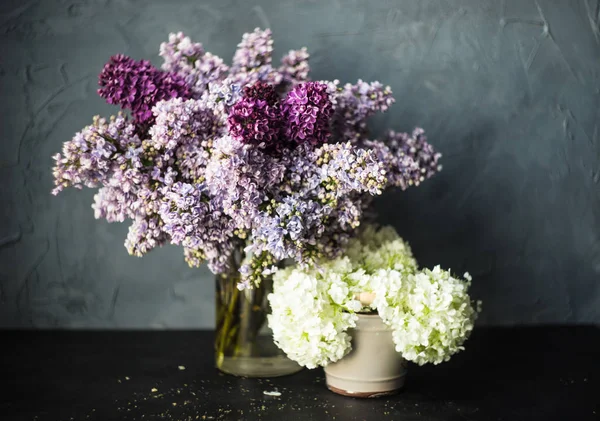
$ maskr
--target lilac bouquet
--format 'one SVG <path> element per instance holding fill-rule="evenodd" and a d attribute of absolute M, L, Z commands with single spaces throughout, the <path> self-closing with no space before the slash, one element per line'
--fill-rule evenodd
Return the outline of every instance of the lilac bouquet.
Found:
<path fill-rule="evenodd" d="M 244 34 L 230 66 L 181 33 L 170 35 L 168 42 L 161 44 L 162 70 L 149 63 L 117 54 L 106 64 L 99 77 L 99 95 L 125 111 L 107 119 L 99 117 L 63 145 L 63 152 L 55 156 L 53 195 L 68 187 L 99 188 L 92 206 L 96 217 L 112 222 L 132 221 L 124 244 L 131 255 L 142 256 L 154 248 L 169 243 L 182 246 L 187 263 L 195 267 L 206 261 L 211 271 L 218 274 L 240 269 L 239 288 L 256 286 L 265 277 L 277 270 L 280 262 L 291 259 L 301 267 L 309 267 L 319 259 L 337 257 L 354 232 L 372 198 L 388 188 L 416 186 L 440 170 L 439 157 L 419 128 L 408 134 L 391 131 L 380 140 L 368 138 L 367 119 L 377 112 L 386 111 L 394 101 L 390 88 L 375 81 L 341 85 L 338 81 L 309 81 L 308 53 L 305 48 L 287 53 L 278 67 L 272 61 L 273 42 L 270 29 Z M 237 266 L 233 257 L 237 254 L 244 256 Z"/>

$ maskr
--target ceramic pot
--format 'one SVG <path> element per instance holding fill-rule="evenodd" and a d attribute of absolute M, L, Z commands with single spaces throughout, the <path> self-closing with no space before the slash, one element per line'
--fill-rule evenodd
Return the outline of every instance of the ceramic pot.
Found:
<path fill-rule="evenodd" d="M 407 363 L 395 349 L 392 338 L 392 331 L 377 314 L 360 314 L 355 328 L 348 331 L 352 338 L 352 351 L 338 362 L 331 363 L 325 367 L 326 383 L 330 390 L 341 395 L 364 398 L 391 395 L 401 390 L 404 385 Z"/>

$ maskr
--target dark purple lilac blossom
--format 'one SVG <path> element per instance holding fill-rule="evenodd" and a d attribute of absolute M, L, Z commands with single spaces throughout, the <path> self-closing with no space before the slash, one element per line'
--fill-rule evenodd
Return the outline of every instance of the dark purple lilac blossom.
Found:
<path fill-rule="evenodd" d="M 251 144 L 263 149 L 276 149 L 278 146 L 278 139 L 281 126 L 281 115 L 279 107 L 279 99 L 273 87 L 258 81 L 255 85 L 245 87 L 243 98 L 231 107 L 228 119 L 230 135 L 235 139 L 247 144 Z"/>
<path fill-rule="evenodd" d="M 333 107 L 327 91 L 327 85 L 317 82 L 306 82 L 298 85 L 289 92 L 282 103 L 282 117 L 284 121 L 284 133 L 286 138 L 296 144 L 307 142 L 315 146 L 326 143 L 331 134 L 329 129 L 330 121 L 333 111 Z"/>
<path fill-rule="evenodd" d="M 145 123 L 152 118 L 152 106 L 159 101 L 176 97 L 186 98 L 190 97 L 190 91 L 183 78 L 174 73 L 161 71 L 155 68 L 150 62 L 145 60 L 137 61 L 129 57 L 120 54 L 112 56 L 99 75 L 99 85 L 98 94 L 110 104 L 120 105 L 122 109 L 130 109 L 135 121 L 141 124 Z"/>

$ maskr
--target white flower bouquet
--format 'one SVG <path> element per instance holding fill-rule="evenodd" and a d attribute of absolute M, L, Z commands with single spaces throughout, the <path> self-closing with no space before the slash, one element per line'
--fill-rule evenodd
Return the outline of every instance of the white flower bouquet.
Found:
<path fill-rule="evenodd" d="M 323 261 L 310 268 L 291 267 L 276 273 L 274 279 L 274 292 L 268 296 L 273 311 L 268 320 L 276 343 L 291 359 L 308 368 L 323 366 L 341 359 L 351 351 L 351 338 L 347 331 L 355 326 L 360 313 L 376 312 L 391 330 L 396 351 L 406 360 L 422 365 L 426 363 L 438 364 L 448 360 L 454 354 L 463 349 L 463 344 L 470 335 L 482 303 L 472 301 L 468 294 L 471 278 L 467 272 L 462 280 L 437 266 L 432 270 L 426 269 L 420 270 L 409 246 L 391 227 L 377 228 L 368 225 L 358 237 L 350 241 L 344 255 L 333 260 Z"/>

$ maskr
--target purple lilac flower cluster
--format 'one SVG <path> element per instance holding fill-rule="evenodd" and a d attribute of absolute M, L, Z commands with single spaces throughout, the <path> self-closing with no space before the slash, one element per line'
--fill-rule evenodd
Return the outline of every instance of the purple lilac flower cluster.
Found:
<path fill-rule="evenodd" d="M 189 88 L 186 84 L 184 79 L 174 73 L 168 72 L 162 72 L 152 66 L 150 62 L 145 60 L 137 61 L 129 57 L 120 54 L 112 57 L 104 67 L 99 77 L 99 85 L 98 94 L 110 104 L 120 105 L 122 109 L 130 109 L 136 122 L 143 124 L 152 118 L 152 106 L 161 100 L 177 97 L 189 97 Z"/>
<path fill-rule="evenodd" d="M 277 190 L 284 179 L 286 168 L 285 163 L 280 159 L 275 158 L 250 145 L 245 144 L 228 136 L 216 140 L 213 146 L 213 156 L 206 169 L 206 182 L 211 196 L 215 199 L 219 206 L 232 220 L 236 228 L 239 237 L 247 238 L 247 232 L 251 230 L 263 204 L 267 201 L 268 195 Z"/>
<path fill-rule="evenodd" d="M 163 70 L 177 74 L 182 78 L 190 89 L 192 96 L 197 99 L 201 97 L 207 90 L 211 83 L 222 80 L 226 77 L 229 68 L 220 57 L 214 55 L 209 52 L 205 52 L 201 43 L 193 43 L 190 38 L 180 32 L 176 34 L 170 34 L 169 41 L 161 44 L 159 54 L 164 60 L 162 67 Z"/>
<path fill-rule="evenodd" d="M 367 118 L 378 112 L 385 112 L 394 102 L 391 90 L 389 86 L 384 87 L 381 83 L 377 82 L 368 83 L 360 80 L 355 84 L 347 84 L 342 88 L 337 88 L 337 84 L 335 84 L 336 91 L 335 98 L 335 110 L 332 123 L 337 141 L 359 141 L 366 135 L 367 129 Z"/>
<path fill-rule="evenodd" d="M 442 169 L 441 165 L 439 161 L 442 155 L 434 150 L 433 146 L 429 144 L 422 128 L 416 128 L 410 135 L 406 133 L 397 133 L 390 130 L 384 139 L 384 143 L 388 144 L 394 156 L 400 156 L 403 154 L 408 157 L 417 164 L 420 173 L 419 178 L 414 180 L 414 185 L 418 185 L 425 180 L 431 177 Z"/>
<path fill-rule="evenodd" d="M 178 171 L 178 175 L 193 182 L 201 182 L 204 178 L 204 171 L 211 153 L 213 139 L 218 138 L 224 131 L 223 123 L 207 105 L 201 100 L 175 98 L 175 99 L 158 103 L 154 108 L 155 122 L 148 132 L 150 137 L 145 145 L 154 161 L 153 177 L 160 182 L 162 171 L 172 167 L 174 160 Z"/>
<path fill-rule="evenodd" d="M 258 81 L 254 85 L 247 86 L 241 99 L 231 107 L 228 120 L 230 133 L 235 139 L 248 144 L 253 144 L 261 148 L 279 152 L 286 147 L 291 147 L 306 142 L 315 146 L 325 143 L 331 135 L 330 128 L 330 121 L 333 111 L 332 102 L 328 93 L 328 85 L 317 82 L 307 82 L 299 84 L 289 91 L 283 100 L 280 108 L 279 97 L 273 86 Z"/>
<path fill-rule="evenodd" d="M 136 213 L 132 208 L 132 204 L 136 202 L 137 197 L 134 193 L 126 191 L 117 186 L 106 186 L 99 189 L 94 198 L 94 202 L 92 206 L 94 213 L 96 219 L 105 219 L 109 222 L 123 222 L 127 219 L 132 219 L 137 217 Z"/>
<path fill-rule="evenodd" d="M 160 246 L 168 242 L 169 238 L 163 228 L 161 219 L 157 216 L 152 216 L 150 217 L 141 217 L 135 218 L 132 224 L 129 228 L 129 232 L 125 241 L 125 246 L 129 254 L 141 257 L 154 248 Z"/>
<path fill-rule="evenodd" d="M 310 69 L 308 62 L 310 56 L 305 47 L 299 50 L 291 50 L 281 60 L 282 64 L 278 70 L 281 75 L 283 83 L 293 86 L 299 83 L 307 81 Z"/>
<path fill-rule="evenodd" d="M 422 128 L 416 128 L 411 134 L 389 131 L 384 138 L 384 142 L 366 140 L 361 144 L 374 151 L 378 160 L 384 164 L 389 187 L 400 187 L 403 191 L 410 186 L 417 186 L 424 181 L 442 169 L 439 161 L 441 157 L 427 141 Z"/>
<path fill-rule="evenodd" d="M 273 43 L 271 29 L 262 30 L 257 28 L 251 33 L 247 33 L 243 34 L 242 39 L 238 46 L 233 58 L 233 68 L 238 73 L 250 72 L 272 63 Z"/>
<path fill-rule="evenodd" d="M 230 133 L 233 138 L 247 144 L 252 144 L 262 148 L 267 148 L 269 149 L 277 147 L 277 143 L 280 130 L 281 118 L 279 103 L 279 99 L 273 87 L 262 82 L 257 82 L 254 84 L 245 88 L 243 97 L 235 104 L 231 108 L 228 120 Z"/>
<path fill-rule="evenodd" d="M 55 187 L 52 192 L 56 195 L 66 187 L 74 187 L 80 189 L 84 186 L 94 188 L 107 184 L 117 169 L 121 166 L 133 161 L 133 165 L 139 164 L 134 155 L 141 143 L 134 127 L 122 113 L 107 120 L 98 116 L 94 117 L 92 124 L 75 134 L 72 140 L 64 143 L 62 153 L 54 156 L 56 163 L 53 171 Z"/>
<path fill-rule="evenodd" d="M 164 224 L 163 231 L 169 236 L 172 243 L 181 245 L 190 250 L 200 250 L 208 261 L 210 269 L 217 273 L 226 270 L 223 266 L 233 251 L 231 247 L 235 241 L 233 233 L 234 227 L 229 218 L 223 214 L 222 210 L 215 207 L 211 202 L 211 198 L 204 194 L 205 185 L 201 184 L 192 184 L 181 182 L 176 182 L 165 191 L 164 198 L 159 211 L 160 216 Z"/>
<path fill-rule="evenodd" d="M 215 274 L 231 270 L 232 255 L 243 254 L 242 286 L 253 286 L 277 269 L 280 262 L 291 259 L 302 265 L 313 265 L 319 258 L 339 255 L 361 221 L 374 196 L 380 195 L 387 188 L 417 185 L 440 170 L 439 157 L 419 128 L 410 134 L 389 132 L 382 141 L 368 138 L 367 118 L 386 109 L 394 102 L 390 89 L 376 82 L 339 85 L 338 81 L 309 82 L 308 54 L 305 48 L 287 53 L 278 68 L 272 63 L 273 43 L 270 31 L 257 29 L 243 37 L 230 67 L 180 32 L 161 45 L 162 70 L 117 54 L 107 63 L 100 76 L 100 96 L 130 112 L 130 118 L 122 113 L 107 120 L 98 117 L 64 145 L 53 170 L 56 195 L 66 187 L 99 187 L 92 206 L 96 217 L 112 222 L 132 221 L 125 243 L 129 253 L 140 257 L 154 248 L 169 243 L 183 246 L 185 260 L 193 267 L 206 262 Z"/>
<path fill-rule="evenodd" d="M 259 264 L 251 261 L 241 269 L 249 282 L 256 282 L 267 273 L 271 272 L 272 263 L 285 259 L 292 259 L 304 265 L 309 265 L 325 255 L 336 255 L 359 224 L 364 209 L 362 205 L 369 203 L 361 197 L 380 193 L 386 182 L 383 165 L 376 161 L 373 151 L 357 148 L 348 143 L 325 144 L 314 150 L 310 144 L 304 144 L 280 158 L 286 170 L 279 188 L 270 198 L 266 198 L 255 219 L 251 237 L 253 241 L 246 250 L 263 260 Z"/>
<path fill-rule="evenodd" d="M 298 85 L 289 92 L 283 102 L 282 112 L 285 123 L 285 135 L 291 142 L 298 143 L 308 142 L 314 145 L 319 145 L 325 143 L 331 135 L 329 126 L 333 108 L 332 103 L 329 97 L 326 84 L 315 82 L 307 82 Z"/>
<path fill-rule="evenodd" d="M 234 80 L 242 86 L 252 85 L 259 81 L 278 87 L 283 81 L 283 75 L 272 67 L 273 41 L 270 29 L 263 30 L 256 28 L 253 32 L 244 34 L 233 58 L 231 73 Z"/>

